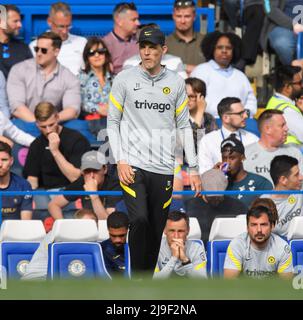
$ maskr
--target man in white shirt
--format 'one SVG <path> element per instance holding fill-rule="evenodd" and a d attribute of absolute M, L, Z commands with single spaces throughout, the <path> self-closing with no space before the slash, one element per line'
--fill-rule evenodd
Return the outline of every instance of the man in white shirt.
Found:
<path fill-rule="evenodd" d="M 58 2 L 51 5 L 51 9 L 48 17 L 47 22 L 50 27 L 50 30 L 56 33 L 61 37 L 62 41 L 62 45 L 58 57 L 58 61 L 64 66 L 70 70 L 73 74 L 77 75 L 80 69 L 83 65 L 83 61 L 82 54 L 87 41 L 86 38 L 70 34 L 69 31 L 72 27 L 72 15 L 71 10 L 68 4 L 63 2 Z M 29 45 L 32 52 L 35 57 L 35 53 L 34 48 L 38 42 L 34 39 Z"/>
<path fill-rule="evenodd" d="M 282 111 L 273 109 L 263 111 L 258 120 L 258 126 L 260 133 L 260 140 L 251 144 L 247 147 L 245 149 L 246 158 L 244 162 L 244 170 L 261 175 L 272 182 L 270 174 L 270 164 L 274 157 L 281 155 L 287 155 L 298 159 L 300 171 L 303 172 L 303 159 L 302 154 L 299 149 L 293 146 L 284 144 L 287 138 L 288 132 L 288 128 Z"/>
<path fill-rule="evenodd" d="M 205 135 L 201 140 L 198 146 L 199 170 L 201 175 L 208 170 L 213 168 L 217 163 L 221 161 L 221 153 L 220 148 L 221 142 L 232 134 L 236 134 L 236 137 L 241 141 L 245 147 L 259 140 L 258 137 L 252 133 L 244 130 L 248 116 L 248 112 L 243 106 L 240 99 L 235 97 L 228 97 L 221 100 L 217 107 L 219 115 L 222 121 L 222 127 Z"/>

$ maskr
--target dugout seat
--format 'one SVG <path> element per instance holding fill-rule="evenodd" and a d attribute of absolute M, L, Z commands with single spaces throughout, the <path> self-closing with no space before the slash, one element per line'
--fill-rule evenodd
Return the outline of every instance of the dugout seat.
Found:
<path fill-rule="evenodd" d="M 38 220 L 6 220 L 1 224 L 0 235 L 0 240 L 1 260 L 0 264 L 6 268 L 8 278 L 21 278 L 24 274 L 27 266 L 38 247 L 40 242 L 45 237 L 45 230 L 42 221 Z"/>
<path fill-rule="evenodd" d="M 214 276 L 223 276 L 223 270 L 226 252 L 229 244 L 231 240 L 240 234 L 247 231 L 246 224 L 246 219 L 236 218 L 216 218 L 213 222 L 210 233 L 209 238 L 207 245 L 207 270 L 209 275 Z"/>
<path fill-rule="evenodd" d="M 112 279 L 105 268 L 101 245 L 96 242 L 98 238 L 98 231 L 97 226 L 94 220 L 78 219 L 60 219 L 55 221 L 52 232 L 53 232 L 53 243 L 50 244 L 48 248 L 48 276 L 50 279 L 59 278 L 86 278 L 99 277 L 107 279 Z"/>
<path fill-rule="evenodd" d="M 293 259 L 293 265 L 294 267 L 298 265 L 299 265 L 303 266 L 303 216 L 296 216 L 298 217 L 294 217 L 290 223 L 289 228 L 287 239 L 288 240 L 291 247 Z"/>

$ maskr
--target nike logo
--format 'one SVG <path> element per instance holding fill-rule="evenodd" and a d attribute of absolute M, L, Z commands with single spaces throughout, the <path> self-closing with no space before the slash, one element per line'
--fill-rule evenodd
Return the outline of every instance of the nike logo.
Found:
<path fill-rule="evenodd" d="M 113 260 L 115 260 L 119 258 L 120 257 L 120 253 L 119 255 L 113 256 Z"/>
<path fill-rule="evenodd" d="M 164 189 L 167 191 L 173 187 L 171 186 L 167 187 Z"/>
<path fill-rule="evenodd" d="M 134 92 L 135 91 L 142 89 L 141 87 L 137 88 L 133 88 Z"/>

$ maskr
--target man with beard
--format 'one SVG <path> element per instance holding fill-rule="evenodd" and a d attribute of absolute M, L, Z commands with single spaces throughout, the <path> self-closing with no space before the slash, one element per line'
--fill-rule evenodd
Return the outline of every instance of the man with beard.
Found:
<path fill-rule="evenodd" d="M 261 190 L 272 190 L 273 187 L 270 181 L 263 177 L 257 174 L 245 171 L 243 166 L 243 162 L 245 158 L 245 150 L 242 142 L 239 140 L 232 134 L 229 138 L 225 139 L 221 144 L 222 163 L 216 164 L 222 167 L 223 163 L 227 166 L 226 173 L 228 177 L 228 185 L 226 190 L 250 191 Z M 258 197 L 256 194 L 248 195 L 235 194 L 230 196 L 238 199 L 242 202 L 249 208 L 254 199 Z"/>
<path fill-rule="evenodd" d="M 196 217 L 199 223 L 204 244 L 206 246 L 208 240 L 211 227 L 214 219 L 219 216 L 222 217 L 229 217 L 247 213 L 247 207 L 240 201 L 231 197 L 218 194 L 209 194 L 207 195 L 202 195 L 202 198 L 193 198 L 186 201 L 185 204 L 187 214 L 191 217 Z M 207 171 L 201 176 L 202 184 L 202 191 L 225 191 L 227 186 L 228 181 L 223 172 L 217 169 L 212 169 Z"/>
<path fill-rule="evenodd" d="M 6 10 L 6 21 L 0 21 L 0 48 L 2 55 L 0 59 L 0 69 L 3 73 L 6 79 L 12 66 L 24 60 L 32 58 L 31 52 L 29 48 L 26 44 L 19 40 L 15 39 L 19 34 L 21 27 L 22 27 L 20 11 L 15 5 L 7 5 L 3 5 Z"/>
<path fill-rule="evenodd" d="M 114 273 L 118 274 L 119 273 L 123 274 L 125 267 L 125 258 L 124 245 L 126 241 L 129 225 L 129 221 L 128 217 L 125 213 L 116 211 L 111 213 L 107 219 L 107 226 L 110 238 L 102 242 L 101 245 L 103 253 L 105 265 L 107 270 L 110 274 Z"/>
<path fill-rule="evenodd" d="M 277 274 L 281 277 L 290 279 L 293 275 L 292 257 L 291 250 L 287 242 L 277 235 L 273 234 L 272 231 L 277 221 L 270 209 L 263 206 L 258 206 L 250 209 L 247 214 L 247 232 L 241 234 L 232 240 L 228 247 L 224 265 L 224 278 L 237 278 L 241 273 L 249 277 L 260 278 L 268 277 Z"/>
<path fill-rule="evenodd" d="M 14 160 L 12 156 L 12 152 L 11 148 L 7 143 L 0 141 L 0 191 L 4 193 L 7 191 L 30 191 L 32 190 L 31 186 L 29 182 L 13 173 L 10 170 Z M 2 196 L 2 219 L 15 219 L 30 220 L 32 217 L 32 196 L 30 195 L 18 196 Z"/>
<path fill-rule="evenodd" d="M 297 106 L 295 100 L 299 98 L 302 94 L 303 90 L 302 69 L 297 66 L 285 65 L 278 68 L 275 73 L 274 82 L 274 86 L 275 92 L 267 104 L 266 109 L 275 109 L 283 111 L 283 114 L 289 129 L 287 139 L 285 143 L 289 144 L 289 143 L 293 144 L 297 146 L 302 145 L 303 141 L 303 128 L 302 124 L 303 120 L 302 110 Z"/>

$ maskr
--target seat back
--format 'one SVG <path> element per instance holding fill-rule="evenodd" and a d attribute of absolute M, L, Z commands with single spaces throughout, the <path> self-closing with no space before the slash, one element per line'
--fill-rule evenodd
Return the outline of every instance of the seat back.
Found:
<path fill-rule="evenodd" d="M 216 218 L 213 222 L 210 233 L 209 240 L 207 244 L 207 256 L 208 262 L 207 267 L 208 273 L 212 276 L 223 276 L 224 270 L 224 263 L 227 249 L 229 244 L 231 240 L 240 234 L 246 232 L 247 229 L 246 224 L 246 219 L 236 217 L 234 218 Z"/>
<path fill-rule="evenodd" d="M 55 278 L 64 278 L 95 277 L 110 278 L 110 275 L 108 274 L 104 265 L 104 261 L 101 247 L 99 243 L 96 243 L 98 236 L 98 231 L 96 222 L 94 220 L 86 219 L 60 219 L 55 221 L 52 231 L 53 238 L 51 243 L 48 248 L 48 277 L 52 279 Z"/>
<path fill-rule="evenodd" d="M 217 240 L 221 240 L 232 239 L 239 235 L 240 234 L 247 231 L 246 222 L 246 220 L 244 219 L 233 217 L 235 218 L 215 218 L 212 224 L 209 237 L 209 241 Z"/>
<path fill-rule="evenodd" d="M 287 237 L 287 240 L 298 239 L 303 239 L 303 216 L 295 216 L 291 221 L 289 225 Z"/>
<path fill-rule="evenodd" d="M 224 263 L 227 250 L 229 244 L 231 240 L 213 240 L 215 241 L 208 242 L 207 245 L 207 271 L 209 275 L 213 277 L 216 276 L 223 276 L 224 270 Z"/>
<path fill-rule="evenodd" d="M 291 240 L 289 244 L 290 244 L 291 250 L 292 251 L 293 267 L 294 267 L 298 265 L 303 266 L 303 239 L 294 239 L 296 240 Z"/>
<path fill-rule="evenodd" d="M 101 242 L 109 238 L 109 233 L 107 227 L 107 221 L 105 220 L 98 220 L 98 241 Z"/>
<path fill-rule="evenodd" d="M 107 279 L 111 279 L 111 278 L 106 269 L 104 264 L 104 260 L 101 246 L 99 243 L 85 242 L 58 242 L 56 243 L 51 243 L 48 248 L 48 278 L 52 279 L 57 278 L 92 278 L 99 277 Z"/>
<path fill-rule="evenodd" d="M 8 278 L 19 278 L 24 275 L 27 266 L 38 247 L 40 242 L 45 237 L 45 231 L 43 224 L 40 220 L 6 220 L 1 224 L 0 235 L 1 265 L 5 267 Z"/>
<path fill-rule="evenodd" d="M 188 237 L 188 239 L 201 239 L 201 229 L 198 221 L 197 218 L 193 217 L 190 217 L 189 220 L 190 229 Z"/>

